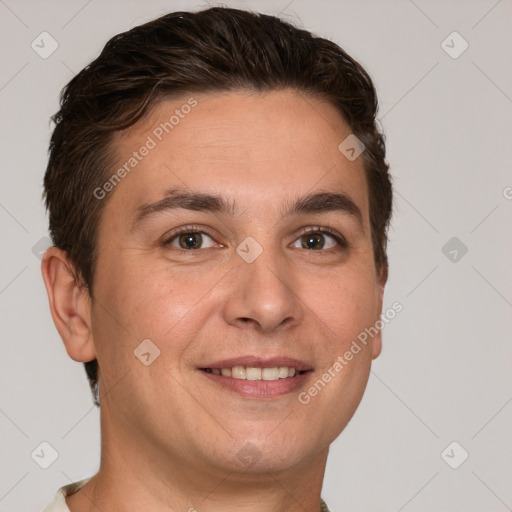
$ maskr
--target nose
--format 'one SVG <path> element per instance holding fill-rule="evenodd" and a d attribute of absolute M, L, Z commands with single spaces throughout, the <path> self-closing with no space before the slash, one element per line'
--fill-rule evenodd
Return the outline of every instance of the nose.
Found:
<path fill-rule="evenodd" d="M 245 329 L 254 329 L 264 333 L 268 333 L 297 326 L 302 320 L 304 315 L 303 305 L 294 287 L 294 278 L 291 265 L 282 257 L 267 249 L 252 263 L 247 263 L 241 259 L 237 262 L 231 278 L 233 284 L 229 289 L 227 299 L 224 306 L 224 319 L 228 324 Z"/>

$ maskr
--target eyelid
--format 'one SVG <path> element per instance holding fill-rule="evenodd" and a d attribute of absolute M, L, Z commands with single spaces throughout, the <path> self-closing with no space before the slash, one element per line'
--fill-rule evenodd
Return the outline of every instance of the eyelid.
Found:
<path fill-rule="evenodd" d="M 313 226 L 302 229 L 297 236 L 294 241 L 303 236 L 307 234 L 313 233 L 326 234 L 334 238 L 338 243 L 342 247 L 348 247 L 348 242 L 346 238 L 340 233 L 336 230 L 327 226 Z"/>
<path fill-rule="evenodd" d="M 206 235 L 210 237 L 218 245 L 223 246 L 215 239 L 215 235 L 209 233 L 207 229 L 194 224 L 190 224 L 175 229 L 170 232 L 166 233 L 162 238 L 162 245 L 165 246 L 169 245 L 175 238 L 181 234 L 186 233 L 197 233 Z M 185 249 L 182 250 L 186 251 Z"/>
<path fill-rule="evenodd" d="M 311 226 L 301 229 L 294 237 L 293 243 L 303 236 L 311 233 L 326 234 L 332 237 L 336 240 L 340 247 L 344 248 L 348 247 L 348 243 L 345 237 L 336 230 L 327 226 L 315 225 L 317 226 Z M 207 228 L 193 224 L 185 225 L 175 229 L 170 232 L 165 234 L 161 244 L 165 246 L 170 244 L 174 238 L 184 233 L 197 233 L 204 234 L 210 237 L 214 242 L 220 246 L 224 246 L 215 239 L 215 235 L 209 233 Z M 185 251 L 187 250 L 183 249 L 181 250 Z"/>

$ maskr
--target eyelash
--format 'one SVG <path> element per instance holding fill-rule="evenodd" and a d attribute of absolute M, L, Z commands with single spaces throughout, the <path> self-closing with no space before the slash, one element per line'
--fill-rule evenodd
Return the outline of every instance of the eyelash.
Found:
<path fill-rule="evenodd" d="M 299 233 L 295 241 L 304 236 L 310 234 L 325 234 L 331 236 L 338 244 L 340 249 L 344 249 L 348 248 L 348 242 L 343 236 L 336 231 L 326 226 L 314 226 L 305 229 Z M 195 225 L 189 225 L 179 228 L 162 241 L 162 246 L 165 247 L 169 246 L 174 239 L 180 235 L 186 233 L 192 233 L 205 234 L 213 239 L 215 238 L 203 229 Z M 176 248 L 176 250 L 184 252 L 192 252 L 197 251 L 199 249 L 191 250 Z M 314 252 L 325 252 L 328 250 L 320 250 Z"/>
<path fill-rule="evenodd" d="M 340 234 L 336 231 L 328 227 L 324 226 L 313 226 L 304 230 L 298 235 L 297 239 L 309 234 L 324 234 L 328 235 L 334 239 L 338 243 L 339 247 L 343 249 L 348 247 L 348 243 L 346 239 Z M 317 252 L 322 252 L 321 250 Z"/>

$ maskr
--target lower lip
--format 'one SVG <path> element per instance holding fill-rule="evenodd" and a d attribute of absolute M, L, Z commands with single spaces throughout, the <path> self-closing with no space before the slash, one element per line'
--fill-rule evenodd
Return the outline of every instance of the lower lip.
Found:
<path fill-rule="evenodd" d="M 272 381 L 261 380 L 257 381 L 238 379 L 210 373 L 200 370 L 202 374 L 216 384 L 232 390 L 245 397 L 261 399 L 281 396 L 299 389 L 312 371 L 308 371 L 296 376 Z"/>

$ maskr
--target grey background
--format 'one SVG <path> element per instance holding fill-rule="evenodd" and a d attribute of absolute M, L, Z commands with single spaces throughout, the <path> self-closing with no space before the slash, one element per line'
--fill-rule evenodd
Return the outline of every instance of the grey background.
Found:
<path fill-rule="evenodd" d="M 225 5 L 276 14 L 337 42 L 367 68 L 376 82 L 380 100 L 380 118 L 387 137 L 388 154 L 395 185 L 395 212 L 390 233 L 390 277 L 385 296 L 385 310 L 395 301 L 402 302 L 404 310 L 385 328 L 383 353 L 375 362 L 364 399 L 352 421 L 331 448 L 322 494 L 332 511 L 512 511 L 512 394 L 511 379 L 512 287 L 511 188 L 512 138 L 511 0 L 428 2 L 424 0 L 344 1 L 273 1 L 228 1 Z M 0 90 L 2 163 L 0 201 L 1 245 L 0 302 L 2 320 L 0 388 L 1 469 L 0 511 L 40 510 L 49 503 L 58 487 L 96 473 L 100 455 L 99 412 L 92 404 L 83 366 L 69 359 L 51 319 L 37 256 L 32 251 L 47 234 L 47 221 L 41 202 L 41 186 L 50 131 L 49 116 L 57 110 L 58 91 L 97 54 L 110 36 L 172 10 L 194 10 L 207 5 L 190 1 L 30 1 L 0 0 L 1 68 Z M 42 469 L 30 455 L 45 440 L 58 451 L 58 459 L 47 469 Z M 455 60 L 440 45 L 455 30 L 470 44 L 467 50 Z M 46 30 L 60 45 L 53 54 L 44 60 L 30 46 Z M 457 37 L 446 40 L 454 52 L 463 48 Z M 460 462 L 463 448 L 470 456 L 457 470 L 449 466 Z M 452 451 L 441 454 L 453 440 L 460 444 Z M 441 249 L 454 236 L 456 245 Z M 461 258 L 461 242 L 468 248 Z"/>

